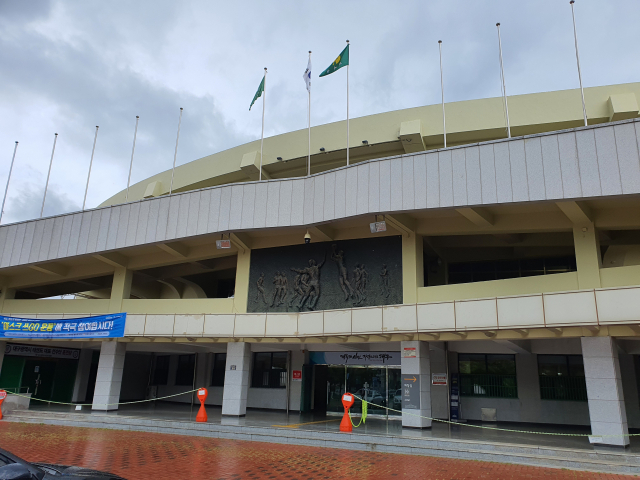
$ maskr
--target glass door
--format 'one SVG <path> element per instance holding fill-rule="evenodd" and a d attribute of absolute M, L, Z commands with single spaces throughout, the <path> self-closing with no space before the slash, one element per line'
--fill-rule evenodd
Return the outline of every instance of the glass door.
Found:
<path fill-rule="evenodd" d="M 336 412 L 340 413 L 344 412 L 341 400 L 342 394 L 346 392 L 345 383 L 345 366 L 328 366 L 327 383 L 327 412 Z"/>
<path fill-rule="evenodd" d="M 378 415 L 386 415 L 387 397 L 387 388 L 386 367 L 362 367 L 347 367 L 347 390 L 360 398 L 362 398 L 371 403 L 368 408 L 368 413 Z M 361 402 L 356 402 L 351 409 L 353 413 L 361 413 Z"/>
<path fill-rule="evenodd" d="M 396 410 L 401 411 L 402 407 L 401 372 L 401 368 L 387 368 L 388 388 L 387 396 L 388 400 L 387 406 Z M 391 416 L 398 416 L 402 413 L 389 410 L 388 413 Z"/>

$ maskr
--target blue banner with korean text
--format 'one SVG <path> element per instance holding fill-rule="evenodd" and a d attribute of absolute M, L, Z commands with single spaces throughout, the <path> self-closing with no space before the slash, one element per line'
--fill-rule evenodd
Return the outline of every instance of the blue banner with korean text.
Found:
<path fill-rule="evenodd" d="M 107 315 L 72 319 L 30 319 L 0 316 L 0 338 L 24 338 L 57 339 L 72 338 L 76 339 L 103 338 L 120 338 L 124 336 L 124 332 L 126 320 L 126 313 L 119 313 Z"/>

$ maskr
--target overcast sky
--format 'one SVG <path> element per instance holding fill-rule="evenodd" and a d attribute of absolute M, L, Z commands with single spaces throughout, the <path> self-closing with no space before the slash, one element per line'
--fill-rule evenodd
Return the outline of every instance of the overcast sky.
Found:
<path fill-rule="evenodd" d="M 350 97 L 352 117 L 440 102 L 437 40 L 443 39 L 445 96 L 446 102 L 500 96 L 496 22 L 501 21 L 507 93 L 520 94 L 578 87 L 569 0 L 501 1 L 495 0 L 427 1 L 263 1 L 83 0 L 0 0 L 0 195 L 4 191 L 15 140 L 20 141 L 3 223 L 39 217 L 54 133 L 59 133 L 45 210 L 45 216 L 81 209 L 96 124 L 100 126 L 87 204 L 91 208 L 126 186 L 136 115 L 141 115 L 131 183 L 172 167 L 179 108 L 184 110 L 177 163 L 181 164 L 259 138 L 262 106 L 259 100 L 251 113 L 247 109 L 260 81 L 264 67 L 268 67 L 265 136 L 306 128 L 306 92 L 302 78 L 309 50 L 313 50 L 312 126 L 345 119 L 345 70 L 321 79 L 316 78 L 344 48 L 346 38 L 351 41 Z M 576 0 L 576 12 L 583 78 L 586 87 L 640 81 L 639 0 Z"/>

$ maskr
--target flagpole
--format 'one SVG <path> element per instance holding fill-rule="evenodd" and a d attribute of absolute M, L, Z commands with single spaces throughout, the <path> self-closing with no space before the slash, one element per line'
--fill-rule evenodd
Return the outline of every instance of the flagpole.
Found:
<path fill-rule="evenodd" d="M 53 146 L 48 173 L 43 199 L 40 216 L 42 219 L 45 204 L 48 187 L 52 165 L 55 149 L 58 136 L 58 133 L 55 133 Z"/>
<path fill-rule="evenodd" d="M 3 214 L 9 186 L 15 159 L 18 145 L 19 141 L 15 141 L 15 145 L 11 163 L 6 186 L 3 200 L 1 209 L 0 210 L 0 222 L 1 224 Z"/>
<path fill-rule="evenodd" d="M 347 146 L 346 150 L 347 162 L 347 166 L 349 166 L 349 64 L 347 64 Z M 347 45 L 349 46 L 349 40 L 346 40 Z"/>
<path fill-rule="evenodd" d="M 308 176 L 310 176 L 310 169 L 311 143 L 311 139 L 310 120 L 311 98 L 311 92 L 309 87 L 308 92 Z M 309 51 L 309 64 L 311 61 L 311 51 Z"/>
<path fill-rule="evenodd" d="M 577 35 L 575 18 L 574 9 L 574 0 L 571 0 L 570 2 L 572 13 L 575 46 L 577 65 L 581 95 L 583 112 L 584 121 L 584 125 L 587 126 L 587 117 L 585 101 L 583 88 L 581 76 L 581 72 L 579 56 Z"/>
<path fill-rule="evenodd" d="M 134 133 L 132 152 L 130 164 L 129 174 L 128 179 L 125 200 L 125 202 L 128 201 L 128 197 L 131 177 L 133 160 L 134 156 L 138 124 L 139 120 L 139 116 L 136 116 L 136 123 Z"/>
<path fill-rule="evenodd" d="M 500 23 L 495 24 L 497 27 L 499 43 L 499 51 L 500 65 L 502 85 L 503 97 L 505 107 L 506 115 L 506 119 L 508 138 L 511 138 L 510 125 L 508 107 L 508 101 L 506 91 L 505 77 L 504 76 L 503 61 L 500 30 Z"/>
<path fill-rule="evenodd" d="M 84 211 L 85 209 L 86 201 L 88 190 L 91 172 L 92 168 L 92 164 L 94 156 L 95 149 L 98 133 L 99 126 L 96 126 L 96 130 L 95 134 L 94 139 L 90 163 L 88 175 L 83 204 L 82 210 Z"/>
<path fill-rule="evenodd" d="M 263 153 L 264 127 L 265 110 L 266 96 L 266 79 L 267 69 L 265 66 L 264 71 L 264 75 L 263 82 L 264 80 L 263 91 L 263 105 L 262 122 L 261 143 L 261 147 L 260 151 L 261 155 L 260 158 L 259 181 L 263 180 L 262 179 L 262 175 Z"/>
<path fill-rule="evenodd" d="M 170 189 L 169 195 L 171 195 L 173 186 L 174 178 L 175 167 L 176 163 L 178 147 L 179 138 L 181 123 L 181 119 L 183 111 L 183 110 L 182 106 L 180 109 L 179 122 L 175 149 L 171 180 Z"/>
<path fill-rule="evenodd" d="M 442 42 L 440 39 L 438 42 L 439 46 L 440 60 L 441 87 L 442 105 L 443 130 L 444 140 L 444 148 L 448 147 L 447 146 L 446 137 L 446 125 L 445 108 L 444 97 L 443 78 L 442 55 Z"/>

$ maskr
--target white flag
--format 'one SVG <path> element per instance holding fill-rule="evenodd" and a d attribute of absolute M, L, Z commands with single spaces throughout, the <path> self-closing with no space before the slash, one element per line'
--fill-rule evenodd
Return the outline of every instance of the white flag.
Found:
<path fill-rule="evenodd" d="M 309 59 L 308 65 L 303 75 L 303 79 L 304 79 L 306 85 L 306 89 L 310 92 L 311 80 L 311 72 L 312 66 L 310 58 Z"/>

